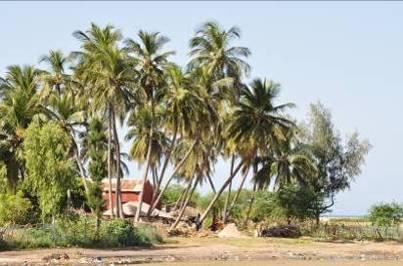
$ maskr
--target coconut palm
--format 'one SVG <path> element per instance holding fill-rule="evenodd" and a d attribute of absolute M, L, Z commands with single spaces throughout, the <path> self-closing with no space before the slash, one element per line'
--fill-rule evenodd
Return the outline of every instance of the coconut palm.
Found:
<path fill-rule="evenodd" d="M 244 88 L 241 92 L 241 96 L 240 101 L 234 113 L 231 121 L 226 131 L 227 139 L 229 143 L 235 143 L 241 160 L 238 165 L 215 196 L 201 217 L 201 221 L 203 221 L 214 204 L 218 199 L 220 195 L 229 184 L 241 167 L 241 166 L 248 167 L 254 164 L 257 156 L 266 154 L 270 151 L 271 145 L 280 139 L 285 139 L 285 131 L 294 125 L 292 122 L 283 116 L 283 111 L 295 105 L 290 103 L 275 105 L 275 101 L 280 91 L 279 85 L 271 81 L 256 79 L 251 84 L 250 88 Z"/>
<path fill-rule="evenodd" d="M 242 59 L 250 56 L 250 50 L 245 47 L 229 46 L 231 45 L 231 41 L 240 37 L 240 29 L 236 27 L 232 27 L 228 30 L 224 30 L 220 25 L 212 21 L 208 21 L 196 32 L 196 36 L 190 40 L 190 45 L 191 49 L 190 56 L 191 56 L 190 67 L 206 67 L 209 73 L 217 79 L 225 77 L 241 78 L 243 75 L 247 75 L 250 70 L 250 66 Z"/>
<path fill-rule="evenodd" d="M 151 162 L 153 149 L 154 133 L 156 129 L 154 122 L 156 114 L 156 109 L 157 99 L 164 82 L 163 73 L 163 68 L 168 62 L 169 56 L 175 53 L 169 51 L 167 52 L 163 51 L 164 45 L 170 40 L 157 32 L 151 33 L 142 31 L 138 31 L 138 37 L 139 41 L 129 39 L 125 41 L 126 45 L 125 50 L 130 54 L 133 61 L 137 63 L 137 68 L 139 73 L 137 81 L 137 85 L 136 100 L 140 107 L 150 110 L 151 116 L 149 128 L 149 134 L 147 148 L 143 151 L 146 157 L 145 168 L 143 178 L 143 184 L 146 183 L 149 170 L 151 167 Z M 139 221 L 143 200 L 143 189 L 141 190 L 139 202 L 134 221 L 137 222 Z"/>
<path fill-rule="evenodd" d="M 262 158 L 261 160 L 262 167 L 258 173 L 254 178 L 254 180 L 258 185 L 259 188 L 267 188 L 273 180 L 275 190 L 277 190 L 292 183 L 305 186 L 311 182 L 308 181 L 315 178 L 317 170 L 313 160 L 300 147 L 292 129 L 286 134 L 286 138 L 274 147 L 275 151 L 273 156 Z"/>
<path fill-rule="evenodd" d="M 31 66 L 20 66 L 14 65 L 8 67 L 5 78 L 0 80 L 0 97 L 1 95 L 0 112 L 2 115 L 0 118 L 0 158 L 4 163 L 6 167 L 8 181 L 11 189 L 14 193 L 18 181 L 24 177 L 24 165 L 22 151 L 22 147 L 25 129 L 29 126 L 30 123 L 42 110 L 39 104 L 38 89 L 38 81 L 39 71 Z"/>
<path fill-rule="evenodd" d="M 198 129 L 196 122 L 199 118 L 208 116 L 204 101 L 200 96 L 192 83 L 191 77 L 183 72 L 179 67 L 173 64 L 169 64 L 166 68 L 165 72 L 166 82 L 162 92 L 162 99 L 164 106 L 165 122 L 163 125 L 167 133 L 171 135 L 169 146 L 165 154 L 161 171 L 157 181 L 157 187 L 156 191 L 157 193 L 163 180 L 172 153 L 178 140 L 182 139 L 191 138 L 195 136 Z M 160 192 L 159 198 L 154 192 L 152 205 L 157 205 L 165 189 Z M 171 173 L 168 184 L 177 171 Z M 151 207 L 150 213 L 155 208 Z M 189 145 L 193 149 L 194 145 Z M 187 154 L 187 150 L 183 153 Z"/>
<path fill-rule="evenodd" d="M 210 174 L 212 170 L 212 166 L 215 160 L 215 154 L 212 150 L 210 145 L 209 145 L 208 141 L 198 141 L 190 154 L 187 158 L 183 165 L 178 171 L 178 176 L 185 180 L 188 184 L 187 189 L 186 187 L 187 194 L 184 198 L 183 204 L 180 208 L 179 213 L 175 221 L 170 228 L 171 230 L 176 228 L 182 218 L 188 204 L 197 186 L 202 183 L 204 178 L 205 178 Z M 175 157 L 183 154 L 182 149 L 187 150 L 187 146 L 192 145 L 187 141 L 178 145 L 178 150 L 175 151 Z"/>
<path fill-rule="evenodd" d="M 64 55 L 60 50 L 51 50 L 48 55 L 42 56 L 39 61 L 40 63 L 44 63 L 48 66 L 48 70 L 42 70 L 41 79 L 44 83 L 41 93 L 42 97 L 47 98 L 51 93 L 55 91 L 59 95 L 61 95 L 69 84 L 70 80 L 70 76 L 66 74 L 65 70 L 67 66 L 67 59 Z"/>
<path fill-rule="evenodd" d="M 132 61 L 128 60 L 127 53 L 118 46 L 122 36 L 120 32 L 110 25 L 103 28 L 91 23 L 91 27 L 85 32 L 81 31 L 77 31 L 73 34 L 77 39 L 81 41 L 81 51 L 72 54 L 79 59 L 78 65 L 75 69 L 75 75 L 85 83 L 87 90 L 86 96 L 91 98 L 91 105 L 93 112 L 106 114 L 108 118 L 108 177 L 110 185 L 110 205 L 114 214 L 111 195 L 112 161 L 112 141 L 114 142 L 115 154 L 117 160 L 115 172 L 117 175 L 116 196 L 117 208 L 116 212 L 118 217 L 122 216 L 121 210 L 120 175 L 120 146 L 116 126 L 116 120 L 118 119 L 122 122 L 131 104 L 132 96 L 132 92 L 135 82 L 136 73 Z"/>

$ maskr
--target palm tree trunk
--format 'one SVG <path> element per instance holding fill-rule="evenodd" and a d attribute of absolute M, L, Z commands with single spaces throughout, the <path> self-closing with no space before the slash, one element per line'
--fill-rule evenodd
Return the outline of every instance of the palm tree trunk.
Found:
<path fill-rule="evenodd" d="M 173 179 L 176 173 L 185 162 L 186 160 L 190 155 L 193 149 L 197 142 L 197 140 L 195 140 L 185 155 L 182 159 L 175 167 L 173 171 L 168 179 L 166 184 L 162 190 L 160 191 L 158 196 L 152 205 L 149 210 L 149 213 L 153 213 L 152 212 L 156 207 L 159 203 L 163 194 L 166 190 Z"/>
<path fill-rule="evenodd" d="M 157 179 L 157 181 L 155 185 L 154 186 L 151 203 L 150 205 L 153 206 L 156 199 L 158 195 L 158 191 L 160 190 L 161 184 L 163 180 L 169 161 L 172 153 L 172 151 L 176 142 L 177 136 L 178 127 L 176 126 L 173 134 L 173 138 L 172 138 L 170 147 L 167 154 L 163 165 L 161 171 L 160 175 Z M 147 211 L 147 216 L 148 218 L 151 214 L 154 208 L 150 208 L 148 212 Z"/>
<path fill-rule="evenodd" d="M 228 186 L 228 191 L 224 206 L 223 213 L 223 223 L 226 224 L 227 222 L 227 212 L 228 206 L 230 199 L 231 194 L 232 180 L 231 180 Z M 232 155 L 231 164 L 230 174 L 232 175 L 233 174 L 234 166 L 235 157 L 236 156 Z"/>
<path fill-rule="evenodd" d="M 193 187 L 187 196 L 185 201 L 182 206 L 179 214 L 174 223 L 171 225 L 170 230 L 172 230 L 176 228 L 176 227 L 179 223 L 181 219 L 182 218 L 188 204 L 197 186 L 199 180 L 200 174 L 199 177 L 195 179 L 197 180 L 192 180 L 196 178 L 193 177 L 191 181 L 189 183 L 189 188 L 193 182 L 194 181 Z"/>
<path fill-rule="evenodd" d="M 172 152 L 174 147 L 176 143 L 177 136 L 177 132 L 178 130 L 176 125 L 173 135 L 173 138 L 172 138 L 170 147 L 167 154 L 162 168 L 161 171 L 160 175 L 158 179 L 158 190 L 161 184 L 167 168 Z M 157 193 L 155 193 L 155 196 L 157 196 Z"/>
<path fill-rule="evenodd" d="M 189 182 L 188 181 L 188 186 L 186 187 L 185 192 L 183 196 L 181 201 L 179 202 L 179 206 L 178 206 L 180 210 L 181 210 L 184 205 L 189 194 L 192 187 L 192 182 L 194 178 L 193 176 Z"/>
<path fill-rule="evenodd" d="M 152 142 L 153 133 L 153 129 L 151 126 L 150 133 L 150 137 L 148 145 L 148 147 L 146 159 L 146 166 L 145 171 L 143 177 L 142 189 L 139 196 L 139 200 L 137 208 L 136 213 L 134 220 L 135 223 L 138 223 L 140 219 L 141 212 L 144 194 L 144 190 L 145 184 L 147 181 L 147 177 L 149 170 L 151 162 Z"/>
<path fill-rule="evenodd" d="M 248 209 L 245 220 L 244 221 L 244 226 L 246 226 L 249 220 L 253 204 L 254 204 L 256 193 L 256 183 L 253 188 L 253 192 Z"/>
<path fill-rule="evenodd" d="M 224 206 L 223 213 L 223 224 L 226 224 L 227 222 L 227 217 L 228 219 L 227 213 L 229 202 L 230 201 L 231 193 L 232 181 L 231 181 L 228 186 L 228 191 Z"/>
<path fill-rule="evenodd" d="M 112 104 L 108 103 L 108 150 L 107 163 L 109 190 L 109 204 L 111 211 L 111 216 L 113 217 L 115 216 L 114 209 L 112 194 L 112 160 L 111 156 L 112 144 L 112 122 L 111 105 Z"/>
<path fill-rule="evenodd" d="M 237 191 L 237 192 L 234 197 L 232 202 L 229 207 L 227 211 L 227 215 L 229 215 L 231 211 L 234 207 L 238 199 L 243 187 L 246 180 L 246 179 L 248 172 L 249 169 L 247 169 L 244 174 L 242 178 L 241 184 L 240 185 Z"/>
<path fill-rule="evenodd" d="M 176 201 L 174 206 L 172 210 L 177 210 L 179 205 L 181 205 L 181 204 L 184 199 L 185 195 L 187 195 L 187 193 L 188 189 L 186 188 L 185 188 Z"/>
<path fill-rule="evenodd" d="M 151 171 L 152 173 L 152 182 L 154 189 L 157 189 L 157 180 L 158 176 L 157 169 L 156 167 L 153 167 Z M 153 194 L 153 196 L 155 192 L 154 190 Z"/>
<path fill-rule="evenodd" d="M 74 153 L 74 157 L 78 167 L 83 183 L 86 194 L 88 195 L 89 189 L 88 191 L 88 186 L 86 181 L 87 177 L 84 167 L 81 161 L 81 157 L 77 142 L 75 141 L 74 136 L 70 136 L 72 137 Z"/>
<path fill-rule="evenodd" d="M 121 187 L 121 174 L 120 167 L 121 163 L 120 156 L 120 147 L 117 130 L 116 127 L 116 120 L 115 113 L 113 109 L 111 109 L 112 113 L 112 125 L 114 138 L 114 142 L 116 158 L 116 163 L 115 168 L 116 166 L 116 178 L 117 176 L 115 192 L 116 190 L 116 201 L 115 199 L 116 205 L 117 217 L 120 218 L 124 218 L 124 216 L 122 212 L 122 208 Z"/>
<path fill-rule="evenodd" d="M 226 188 L 238 172 L 240 169 L 242 165 L 242 161 L 241 161 L 230 176 L 229 176 L 220 189 L 215 195 L 211 202 L 209 204 L 207 208 L 200 218 L 200 222 L 202 223 L 207 216 L 209 212 L 212 208 L 222 193 Z"/>
<path fill-rule="evenodd" d="M 207 175 L 207 179 L 211 187 L 214 194 L 216 194 L 216 190 L 213 182 L 211 177 L 209 173 Z"/>

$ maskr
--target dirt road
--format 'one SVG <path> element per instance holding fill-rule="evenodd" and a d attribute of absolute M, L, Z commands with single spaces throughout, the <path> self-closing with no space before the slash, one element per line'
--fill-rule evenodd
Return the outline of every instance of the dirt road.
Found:
<path fill-rule="evenodd" d="M 309 261 L 309 265 L 322 265 L 323 261 L 328 263 L 325 265 L 339 265 L 338 263 L 345 265 L 403 265 L 403 245 L 391 242 L 385 243 L 364 242 L 344 243 L 325 243 L 315 242 L 309 239 L 258 239 L 254 238 L 234 239 L 202 238 L 195 239 L 177 238 L 170 238 L 167 243 L 150 248 L 142 248 L 111 250 L 74 248 L 66 249 L 52 249 L 13 251 L 0 252 L 0 265 L 40 264 L 55 263 L 75 265 L 76 264 L 109 264 L 113 263 L 118 264 L 161 263 L 172 265 L 185 261 L 187 266 L 191 263 L 204 263 L 198 265 L 232 265 L 230 264 L 215 264 L 221 262 L 253 261 L 250 266 L 268 265 L 263 262 L 271 261 L 270 265 L 292 265 L 290 264 L 281 264 L 290 261 L 296 263 L 303 263 Z M 369 263 L 376 260 L 378 264 Z"/>

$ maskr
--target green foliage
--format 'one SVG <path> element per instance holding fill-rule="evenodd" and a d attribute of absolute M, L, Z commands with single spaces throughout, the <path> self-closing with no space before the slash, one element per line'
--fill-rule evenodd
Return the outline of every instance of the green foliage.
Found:
<path fill-rule="evenodd" d="M 106 248 L 136 246 L 146 246 L 154 243 L 158 243 L 162 242 L 162 238 L 158 234 L 155 229 L 148 226 L 133 227 L 131 222 L 123 220 L 105 220 L 102 223 L 98 233 L 95 227 L 95 217 L 82 216 L 74 219 L 68 218 L 57 220 L 55 230 L 50 226 L 46 225 L 32 228 L 23 228 L 17 229 L 4 239 L 6 245 L 10 248 L 33 248 L 56 247 L 69 247 L 73 246 L 82 247 L 93 247 Z"/>
<path fill-rule="evenodd" d="M 319 220 L 319 215 L 328 211 L 334 204 L 335 194 L 349 188 L 353 178 L 360 174 L 362 166 L 365 162 L 365 156 L 369 151 L 371 147 L 370 143 L 366 140 L 360 140 L 357 132 L 350 136 L 344 143 L 338 131 L 333 125 L 331 113 L 320 103 L 310 105 L 309 120 L 309 124 L 301 126 L 301 135 L 303 152 L 313 157 L 316 163 L 317 173 L 317 177 L 307 180 L 312 189 L 316 193 L 315 208 L 315 215 Z"/>
<path fill-rule="evenodd" d="M 294 218 L 302 220 L 314 217 L 314 207 L 313 203 L 315 199 L 315 193 L 308 187 L 304 187 L 296 185 L 288 185 L 279 190 L 276 194 L 276 200 L 278 208 L 280 208 L 284 216 L 288 218 Z"/>
<path fill-rule="evenodd" d="M 31 208 L 31 204 L 30 201 L 24 198 L 22 192 L 18 192 L 18 193 L 14 195 L 5 193 L 0 193 L 0 226 L 4 226 L 10 224 L 22 224 L 26 221 Z"/>
<path fill-rule="evenodd" d="M 104 205 L 104 201 L 102 195 L 102 179 L 107 178 L 107 172 L 105 159 L 106 151 L 105 143 L 106 141 L 106 137 L 103 125 L 103 122 L 99 119 L 93 118 L 89 125 L 88 133 L 87 137 L 85 141 L 86 148 L 88 149 L 89 163 L 88 167 L 90 179 L 94 182 L 87 182 L 88 187 L 88 191 L 87 198 L 89 207 L 93 210 L 97 217 L 101 217 L 102 212 L 102 208 Z"/>
<path fill-rule="evenodd" d="M 51 122 L 41 126 L 37 123 L 32 123 L 26 131 L 24 146 L 24 153 L 26 161 L 26 166 L 28 175 L 26 180 L 38 198 L 39 204 L 43 218 L 60 213 L 62 209 L 62 205 L 63 201 L 66 197 L 67 190 L 71 187 L 74 176 L 74 166 L 72 160 L 69 155 L 70 141 L 70 137 L 56 124 Z"/>
<path fill-rule="evenodd" d="M 185 187 L 179 184 L 173 184 L 168 187 L 162 197 L 161 201 L 162 205 L 168 205 L 175 204 L 179 197 L 184 193 Z M 196 190 L 192 195 L 191 199 L 189 203 L 192 206 L 201 206 L 204 204 L 200 204 L 200 200 L 204 200 Z"/>
<path fill-rule="evenodd" d="M 166 190 L 161 199 L 161 203 L 164 205 L 168 205 L 173 204 L 177 201 L 182 194 L 184 190 L 184 187 L 178 184 L 173 184 L 175 185 L 170 185 Z"/>
<path fill-rule="evenodd" d="M 0 163 L 0 193 L 5 193 L 7 189 L 7 171 L 6 166 L 1 160 Z"/>
<path fill-rule="evenodd" d="M 402 222 L 403 214 L 403 206 L 399 204 L 395 203 L 383 203 L 372 206 L 369 211 L 369 219 L 373 225 L 380 226 L 384 226 L 389 227 L 393 225 L 398 225 Z"/>

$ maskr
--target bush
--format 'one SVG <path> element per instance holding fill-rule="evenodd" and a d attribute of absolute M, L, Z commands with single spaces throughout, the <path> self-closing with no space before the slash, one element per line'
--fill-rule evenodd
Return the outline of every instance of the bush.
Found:
<path fill-rule="evenodd" d="M 154 228 L 147 226 L 134 227 L 129 221 L 120 219 L 108 220 L 102 220 L 98 231 L 96 227 L 96 218 L 91 216 L 82 216 L 82 217 L 57 220 L 56 226 L 46 225 L 30 228 L 18 228 L 10 229 L 4 240 L 7 247 L 12 248 L 34 248 L 57 247 L 69 247 L 73 246 L 82 247 L 94 247 L 105 248 L 135 246 L 147 246 L 152 244 L 161 242 L 162 238 L 158 234 Z"/>
<path fill-rule="evenodd" d="M 398 225 L 401 223 L 403 216 L 403 207 L 400 205 L 396 203 L 383 203 L 376 205 L 372 206 L 370 210 L 369 211 L 369 219 L 373 225 L 380 226 L 384 226 L 389 227 L 393 225 Z"/>
<path fill-rule="evenodd" d="M 19 224 L 24 223 L 31 207 L 30 201 L 24 198 L 21 192 L 16 193 L 18 194 L 13 195 L 5 193 L 0 194 L 0 226 L 4 226 L 8 224 Z"/>

